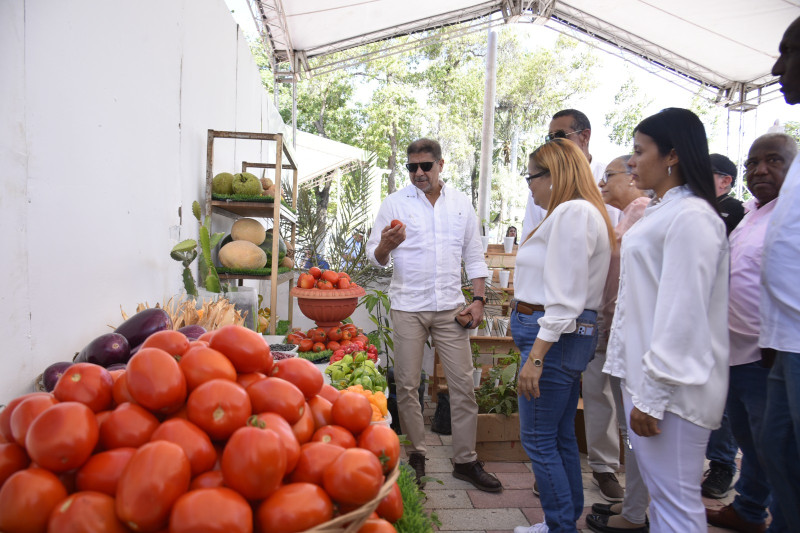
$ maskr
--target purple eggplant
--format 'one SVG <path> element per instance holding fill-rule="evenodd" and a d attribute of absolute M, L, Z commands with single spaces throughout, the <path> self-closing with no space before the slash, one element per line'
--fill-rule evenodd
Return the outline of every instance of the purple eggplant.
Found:
<path fill-rule="evenodd" d="M 137 347 L 149 336 L 159 331 L 172 329 L 172 322 L 167 312 L 159 308 L 149 308 L 141 311 L 132 316 L 118 326 L 115 332 L 124 336 L 128 341 L 130 347 Z"/>
<path fill-rule="evenodd" d="M 80 351 L 73 362 L 86 362 L 96 364 L 105 367 L 117 363 L 126 363 L 131 355 L 130 346 L 126 337 L 118 333 L 107 333 L 96 338 Z"/>
<path fill-rule="evenodd" d="M 74 364 L 71 362 L 56 362 L 47 367 L 44 371 L 42 377 L 43 385 L 46 392 L 52 392 L 56 384 L 65 371 Z"/>
<path fill-rule="evenodd" d="M 178 331 L 182 333 L 191 340 L 195 340 L 205 333 L 206 333 L 206 329 L 204 327 L 197 325 L 188 325 L 178 329 Z"/>

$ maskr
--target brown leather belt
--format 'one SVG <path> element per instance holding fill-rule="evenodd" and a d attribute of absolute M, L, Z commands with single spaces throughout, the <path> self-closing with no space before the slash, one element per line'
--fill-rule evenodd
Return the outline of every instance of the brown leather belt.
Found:
<path fill-rule="evenodd" d="M 544 312 L 545 310 L 544 305 L 532 304 L 526 303 L 512 298 L 511 307 L 519 313 L 529 315 L 535 312 Z"/>

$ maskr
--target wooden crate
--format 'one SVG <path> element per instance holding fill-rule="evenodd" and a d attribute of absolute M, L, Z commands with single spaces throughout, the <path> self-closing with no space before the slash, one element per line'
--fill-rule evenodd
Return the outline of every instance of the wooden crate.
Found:
<path fill-rule="evenodd" d="M 529 459 L 520 442 L 519 417 L 517 412 L 509 416 L 491 413 L 493 414 L 479 414 L 476 435 L 476 451 L 480 461 L 525 461 Z"/>

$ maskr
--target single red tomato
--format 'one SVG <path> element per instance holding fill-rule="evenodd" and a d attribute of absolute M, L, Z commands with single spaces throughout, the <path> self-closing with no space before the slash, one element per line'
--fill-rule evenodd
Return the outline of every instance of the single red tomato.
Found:
<path fill-rule="evenodd" d="M 246 426 L 235 431 L 228 441 L 222 454 L 221 467 L 225 485 L 235 490 L 247 499 L 253 501 L 267 498 L 278 489 L 286 472 L 286 457 L 280 437 L 275 431 L 250 426 Z"/>
<path fill-rule="evenodd" d="M 349 274 L 346 272 L 343 271 L 338 273 L 340 279 L 342 279 L 343 278 L 348 280 L 349 281 L 351 279 Z"/>
<path fill-rule="evenodd" d="M 206 341 L 197 339 L 195 340 L 190 340 L 189 345 L 189 349 L 191 349 L 197 347 L 208 347 L 209 343 Z"/>
<path fill-rule="evenodd" d="M 304 444 L 310 440 L 315 430 L 313 417 L 307 403 L 304 403 L 303 411 L 300 419 L 296 423 L 292 425 L 292 430 L 299 443 Z"/>
<path fill-rule="evenodd" d="M 227 439 L 237 429 L 244 426 L 252 413 L 251 400 L 244 388 L 236 382 L 223 379 L 213 379 L 198 386 L 189 396 L 187 403 L 187 409 L 188 419 L 208 434 L 211 439 L 221 441 Z"/>
<path fill-rule="evenodd" d="M 291 483 L 280 488 L 260 505 L 256 512 L 256 519 L 260 530 L 272 533 L 291 533 L 305 531 L 332 519 L 334 510 L 332 501 L 322 488 L 317 485 L 309 483 Z"/>
<path fill-rule="evenodd" d="M 158 348 L 142 348 L 128 361 L 126 375 L 127 387 L 130 394 L 138 404 L 155 413 L 167 414 L 178 410 L 185 401 L 187 396 L 186 381 L 176 360 L 165 351 Z"/>
<path fill-rule="evenodd" d="M 381 464 L 372 452 L 359 448 L 348 448 L 323 470 L 323 486 L 332 499 L 338 502 L 360 505 L 365 503 L 376 497 L 383 482 L 383 475 Z"/>
<path fill-rule="evenodd" d="M 48 526 L 48 531 L 63 533 L 90 533 L 94 532 L 125 533 L 129 531 L 116 516 L 114 498 L 101 492 L 83 491 L 74 493 L 57 505 L 50 516 Z"/>
<path fill-rule="evenodd" d="M 109 409 L 112 405 L 113 397 L 112 398 L 113 379 L 106 369 L 98 365 L 90 363 L 76 363 L 66 369 L 53 390 L 54 395 L 60 402 L 73 401 L 86 404 L 94 413 Z"/>
<path fill-rule="evenodd" d="M 249 503 L 238 493 L 228 488 L 219 487 L 193 490 L 180 496 L 174 505 L 170 514 L 169 527 L 169 533 L 195 533 L 201 531 L 205 533 L 251 533 L 253 529 L 253 512 Z"/>
<path fill-rule="evenodd" d="M 356 341 L 361 342 L 362 347 L 365 349 L 370 345 L 369 340 L 367 336 L 363 334 L 359 334 L 352 340 Z"/>
<path fill-rule="evenodd" d="M 30 460 L 23 446 L 15 443 L 4 443 L 0 445 L 0 487 L 13 473 L 26 468 L 30 465 Z"/>
<path fill-rule="evenodd" d="M 177 418 L 173 418 L 162 423 L 151 436 L 151 441 L 163 440 L 175 443 L 181 447 L 189 460 L 193 477 L 210 470 L 215 466 L 217 459 L 217 453 L 208 435 L 197 426 L 188 420 Z"/>
<path fill-rule="evenodd" d="M 383 519 L 379 519 L 369 518 L 356 533 L 396 533 L 396 530 L 391 523 Z"/>
<path fill-rule="evenodd" d="M 287 462 L 286 471 L 291 472 L 295 467 L 299 458 L 300 450 L 300 444 L 293 432 L 292 428 L 284 418 L 275 413 L 264 412 L 255 416 L 259 422 L 258 427 L 274 431 L 281 437 L 281 441 L 286 455 Z"/>
<path fill-rule="evenodd" d="M 141 348 L 147 347 L 160 348 L 179 360 L 184 353 L 189 349 L 189 340 L 184 334 L 176 330 L 163 330 L 152 334 L 142 343 Z"/>
<path fill-rule="evenodd" d="M 343 453 L 345 449 L 340 446 L 333 444 L 321 442 L 309 442 L 301 446 L 300 456 L 297 464 L 294 470 L 289 477 L 292 483 L 302 482 L 313 483 L 322 487 L 323 481 L 323 473 L 326 467 L 330 464 Z"/>
<path fill-rule="evenodd" d="M 298 357 L 294 357 L 276 362 L 270 375 L 290 382 L 299 388 L 304 395 L 306 399 L 312 398 L 319 393 L 324 383 L 323 375 L 316 366 L 308 360 Z"/>
<path fill-rule="evenodd" d="M 339 275 L 338 272 L 331 270 L 327 270 L 322 273 L 321 278 L 333 284 L 337 283 L 339 279 Z"/>
<path fill-rule="evenodd" d="M 118 517 L 130 528 L 136 531 L 153 532 L 167 526 L 170 511 L 175 501 L 188 490 L 191 477 L 191 469 L 189 461 L 179 445 L 166 441 L 155 441 L 146 444 L 139 448 L 128 463 L 119 480 L 116 498 L 116 512 Z"/>
<path fill-rule="evenodd" d="M 316 280 L 312 275 L 305 273 L 299 274 L 297 286 L 304 289 L 310 289 L 315 286 Z"/>
<path fill-rule="evenodd" d="M 308 337 L 315 343 L 320 342 L 324 344 L 327 340 L 327 335 L 325 330 L 321 328 L 311 328 L 308 333 Z"/>
<path fill-rule="evenodd" d="M 321 427 L 332 424 L 332 414 L 331 416 L 332 403 L 320 395 L 318 395 L 308 400 L 307 402 L 314 421 L 315 430 L 319 430 Z"/>
<path fill-rule="evenodd" d="M 222 353 L 228 358 L 239 373 L 260 372 L 268 374 L 272 371 L 273 359 L 268 345 L 264 341 L 263 336 L 245 327 L 234 325 L 229 325 L 218 329 L 209 344 L 210 348 L 214 349 Z"/>
<path fill-rule="evenodd" d="M 318 267 L 311 267 L 308 273 L 315 279 L 320 279 L 322 272 Z"/>
<path fill-rule="evenodd" d="M 0 436 L 7 442 L 15 442 L 11 431 L 10 420 L 14 410 L 21 402 L 32 396 L 51 396 L 51 393 L 41 392 L 35 392 L 23 395 L 13 399 L 8 403 L 0 413 Z"/>
<path fill-rule="evenodd" d="M 287 342 L 292 344 L 299 345 L 300 341 L 302 341 L 305 337 L 302 333 L 298 332 L 296 333 L 292 333 L 288 335 L 287 336 Z"/>
<path fill-rule="evenodd" d="M 266 379 L 266 375 L 260 372 L 252 372 L 254 373 L 237 374 L 236 380 L 243 388 L 247 389 L 248 386 L 254 382 L 262 379 Z"/>
<path fill-rule="evenodd" d="M 351 288 L 351 281 L 345 278 L 340 278 L 337 284 L 337 288 L 340 289 L 347 289 Z"/>
<path fill-rule="evenodd" d="M 39 415 L 30 426 L 25 441 L 25 447 L 32 460 L 40 466 L 57 473 L 72 470 L 80 467 L 88 460 L 98 442 L 99 431 L 94 413 L 86 405 L 76 402 L 61 402 L 51 407 Z"/>
<path fill-rule="evenodd" d="M 29 427 L 36 418 L 47 409 L 58 403 L 58 401 L 52 394 L 48 394 L 41 396 L 32 396 L 28 397 L 14 408 L 10 421 L 10 425 L 13 441 L 25 447 L 25 441 Z"/>
<path fill-rule="evenodd" d="M 311 351 L 317 353 L 321 352 L 326 350 L 326 347 L 324 343 L 320 342 L 317 342 L 313 344 L 312 349 Z"/>
<path fill-rule="evenodd" d="M 308 352 L 312 350 L 314 343 L 311 339 L 304 339 L 300 341 L 298 349 L 299 352 Z"/>
<path fill-rule="evenodd" d="M 213 337 L 217 330 L 210 330 L 212 331 L 208 331 L 200 336 L 197 340 L 199 341 L 210 342 L 211 338 Z"/>
<path fill-rule="evenodd" d="M 400 489 L 397 483 L 394 483 L 389 493 L 379 504 L 376 510 L 378 515 L 391 523 L 395 523 L 402 517 L 404 510 L 404 506 Z"/>
<path fill-rule="evenodd" d="M 359 433 L 369 426 L 372 418 L 372 409 L 369 400 L 364 396 L 358 393 L 345 391 L 340 393 L 339 398 L 333 403 L 332 410 L 332 418 L 334 423 L 343 427 L 355 435 Z"/>
<path fill-rule="evenodd" d="M 389 427 L 375 424 L 371 424 L 358 436 L 358 446 L 374 453 L 381 463 L 385 474 L 393 470 L 399 461 L 400 451 L 400 442 L 396 433 Z"/>
<path fill-rule="evenodd" d="M 353 331 L 349 329 L 343 329 L 342 332 L 342 340 L 340 343 L 341 346 L 344 347 L 349 345 L 352 344 L 351 340 L 354 335 L 355 337 L 355 333 L 351 332 Z"/>
<path fill-rule="evenodd" d="M 139 405 L 128 403 L 122 403 L 110 412 L 99 426 L 99 438 L 101 447 L 106 450 L 115 448 L 128 447 L 137 448 L 149 441 L 151 436 L 159 425 L 158 419 L 151 413 Z"/>
<path fill-rule="evenodd" d="M 196 347 L 188 350 L 179 361 L 179 366 L 183 373 L 186 379 L 188 392 L 192 392 L 199 385 L 212 379 L 226 379 L 230 381 L 237 381 L 237 374 L 235 368 L 228 358 L 220 352 L 208 347 Z"/>
<path fill-rule="evenodd" d="M 316 284 L 317 288 L 321 289 L 322 290 L 333 290 L 334 288 L 333 284 L 329 281 L 325 279 L 319 279 Z"/>
<path fill-rule="evenodd" d="M 390 224 L 390 228 L 394 228 L 398 226 L 402 226 L 403 224 L 400 220 L 394 219 L 393 219 Z"/>
<path fill-rule="evenodd" d="M 224 479 L 220 470 L 211 470 L 201 474 L 193 479 L 190 484 L 189 490 L 191 491 L 203 488 L 215 488 L 224 486 Z"/>
<path fill-rule="evenodd" d="M 342 336 L 342 332 L 341 327 L 335 326 L 328 329 L 326 334 L 328 339 L 332 341 L 337 341 L 341 340 Z"/>
<path fill-rule="evenodd" d="M 316 430 L 312 437 L 312 441 L 324 442 L 334 444 L 346 448 L 351 448 L 356 446 L 356 440 L 352 433 L 343 427 L 336 425 L 326 425 Z"/>
<path fill-rule="evenodd" d="M 290 382 L 279 378 L 270 377 L 251 384 L 246 390 L 252 404 L 252 412 L 258 414 L 264 412 L 273 412 L 282 416 L 291 424 L 298 422 L 302 416 L 305 405 L 305 398 L 302 391 L 296 386 Z"/>
<path fill-rule="evenodd" d="M 118 483 L 124 469 L 136 451 L 136 448 L 117 448 L 112 450 L 101 452 L 91 456 L 77 472 L 75 483 L 77 490 L 101 492 L 115 497 Z"/>
<path fill-rule="evenodd" d="M 323 397 L 333 404 L 338 398 L 341 392 L 330 384 L 324 384 L 319 394 L 319 395 Z"/>
<path fill-rule="evenodd" d="M 326 349 L 334 352 L 340 349 L 340 345 L 338 342 L 334 341 L 329 341 L 326 345 Z"/>
<path fill-rule="evenodd" d="M 50 515 L 57 505 L 67 497 L 67 490 L 55 474 L 42 468 L 29 468 L 12 474 L 6 481 L 0 489 L 0 531 L 9 533 L 24 532 L 45 532 Z"/>
<path fill-rule="evenodd" d="M 112 394 L 114 402 L 117 405 L 127 402 L 136 403 L 132 396 L 130 394 L 127 383 L 127 372 L 124 370 L 114 382 L 112 390 Z"/>

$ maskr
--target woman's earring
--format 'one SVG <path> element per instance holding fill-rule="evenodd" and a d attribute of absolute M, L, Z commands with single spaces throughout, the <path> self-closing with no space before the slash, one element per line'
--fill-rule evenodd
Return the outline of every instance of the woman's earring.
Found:
<path fill-rule="evenodd" d="M 552 185 L 550 185 L 549 189 L 552 190 Z"/>
<path fill-rule="evenodd" d="M 668 176 L 671 176 L 671 166 L 668 166 Z"/>
<path fill-rule="evenodd" d="M 631 180 L 629 184 L 629 186 L 633 186 L 634 184 L 635 183 Z"/>

